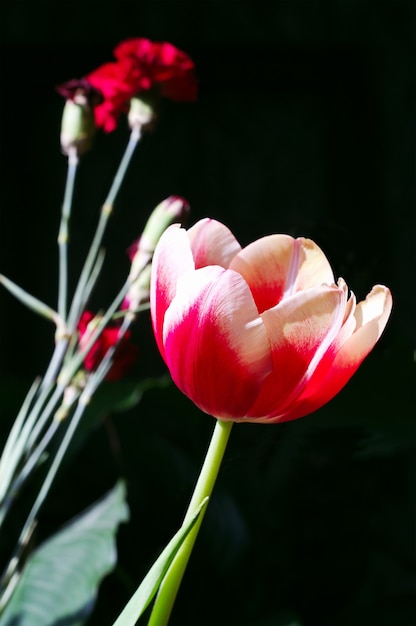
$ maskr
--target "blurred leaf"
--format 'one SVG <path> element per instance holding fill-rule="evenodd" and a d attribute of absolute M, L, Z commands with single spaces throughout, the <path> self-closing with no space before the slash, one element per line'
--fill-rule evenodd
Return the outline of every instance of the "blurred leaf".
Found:
<path fill-rule="evenodd" d="M 0 626 L 78 626 L 83 625 L 93 609 L 100 581 L 114 566 L 117 558 L 114 538 L 118 525 L 128 519 L 129 515 L 125 500 L 125 486 L 119 482 L 104 498 L 84 512 L 63 529 L 41 545 L 28 559 L 13 595 L 0 620 Z"/>
<path fill-rule="evenodd" d="M 100 423 L 102 418 L 110 413 L 114 413 L 126 411 L 136 406 L 141 400 L 146 391 L 152 389 L 163 389 L 169 385 L 171 381 L 170 377 L 166 375 L 159 378 L 151 378 L 142 380 L 139 382 L 126 380 L 113 382 L 105 382 L 100 386 L 86 410 L 78 432 L 86 431 Z"/>
<path fill-rule="evenodd" d="M 157 591 L 169 567 L 178 551 L 203 510 L 208 505 L 208 498 L 205 498 L 193 516 L 174 536 L 151 568 L 138 588 L 117 619 L 112 626 L 134 626 L 153 598 Z"/>

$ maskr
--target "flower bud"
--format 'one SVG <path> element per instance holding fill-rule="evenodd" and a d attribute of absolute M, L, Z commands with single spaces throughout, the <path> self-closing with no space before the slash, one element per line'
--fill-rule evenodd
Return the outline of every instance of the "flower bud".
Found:
<path fill-rule="evenodd" d="M 188 203 L 184 198 L 177 196 L 170 196 L 155 207 L 146 224 L 142 234 L 137 244 L 137 250 L 134 256 L 131 274 L 134 274 L 134 268 L 136 264 L 140 268 L 142 258 L 147 257 L 150 259 L 161 236 L 168 226 L 175 222 L 182 222 L 189 213 L 190 208 Z"/>
<path fill-rule="evenodd" d="M 79 155 L 85 152 L 90 148 L 96 129 L 94 118 L 94 107 L 103 99 L 98 91 L 85 79 L 75 79 L 58 86 L 56 89 L 66 100 L 62 116 L 60 141 L 63 153 L 67 155 L 74 154 Z"/>
<path fill-rule="evenodd" d="M 64 107 L 61 125 L 61 133 L 60 137 L 62 152 L 67 155 L 74 151 L 79 155 L 87 151 L 91 146 L 92 140 L 95 133 L 95 129 L 93 113 L 89 107 L 74 100 L 67 100 Z"/>
<path fill-rule="evenodd" d="M 131 98 L 128 118 L 129 125 L 132 130 L 151 130 L 157 118 L 154 93 L 152 96 L 150 92 L 145 92 Z"/>
<path fill-rule="evenodd" d="M 177 196 L 170 196 L 159 204 L 153 211 L 148 220 L 141 236 L 137 242 L 131 246 L 128 252 L 132 263 L 129 275 L 131 286 L 126 296 L 122 306 L 123 309 L 128 309 L 133 312 L 144 302 L 148 301 L 150 284 L 150 262 L 152 258 L 154 250 L 162 234 L 168 226 L 175 222 L 182 222 L 189 212 L 190 208 L 188 203 L 184 198 Z"/>
<path fill-rule="evenodd" d="M 150 286 L 151 264 L 147 264 L 140 272 L 135 280 L 133 280 L 129 289 L 121 305 L 121 310 L 129 311 L 134 319 L 139 310 L 140 306 L 149 302 L 150 296 Z"/>

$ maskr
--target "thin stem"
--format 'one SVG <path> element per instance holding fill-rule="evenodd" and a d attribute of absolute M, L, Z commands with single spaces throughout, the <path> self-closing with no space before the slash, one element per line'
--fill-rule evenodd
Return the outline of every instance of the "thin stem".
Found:
<path fill-rule="evenodd" d="M 90 399 L 91 391 L 87 385 L 83 393 L 80 397 L 77 406 L 55 456 L 52 462 L 24 525 L 19 537 L 16 548 L 1 581 L 0 587 L 5 589 L 4 593 L 6 594 L 9 582 L 13 583 L 21 557 L 26 547 L 31 536 L 32 532 L 36 525 L 36 519 L 39 511 L 49 491 L 81 418 Z M 0 596 L 0 606 L 2 606 L 2 600 Z"/>
<path fill-rule="evenodd" d="M 14 422 L 6 442 L 0 458 L 0 525 L 3 518 L 2 511 L 2 502 L 7 492 L 10 483 L 15 473 L 21 458 L 20 454 L 16 455 L 16 448 L 18 448 L 21 435 L 25 419 L 31 403 L 39 387 L 39 380 L 35 380 L 30 389 Z"/>
<path fill-rule="evenodd" d="M 1 525 L 13 499 L 15 491 L 11 485 L 20 483 L 20 474 L 22 470 L 18 470 L 19 465 L 25 460 L 25 466 L 35 465 L 41 457 L 38 453 L 37 440 L 45 426 L 56 403 L 59 399 L 59 393 L 53 396 L 53 401 L 50 395 L 66 349 L 68 341 L 64 339 L 57 342 L 49 365 L 42 381 L 36 380 L 22 406 L 5 446 L 0 463 L 0 525 Z M 50 403 L 48 403 L 49 411 L 45 411 L 44 406 L 49 397 Z M 41 446 L 39 451 L 43 451 Z"/>
<path fill-rule="evenodd" d="M 135 149 L 141 137 L 140 128 L 134 128 L 131 133 L 129 139 L 125 152 L 123 156 L 109 192 L 105 201 L 104 204 L 113 205 L 123 180 Z"/>
<path fill-rule="evenodd" d="M 6 515 L 13 501 L 22 487 L 24 483 L 29 477 L 32 471 L 40 461 L 42 456 L 50 442 L 59 428 L 60 424 L 58 420 L 53 420 L 49 426 L 42 439 L 21 470 L 16 478 L 11 484 L 8 490 L 7 497 L 4 504 L 4 515 Z M 0 524 L 2 520 L 0 516 Z"/>
<path fill-rule="evenodd" d="M 120 163 L 107 197 L 102 206 L 98 225 L 86 259 L 77 285 L 69 313 L 68 322 L 69 332 L 72 333 L 82 312 L 81 302 L 85 287 L 90 280 L 92 270 L 102 242 L 103 237 L 108 221 L 113 209 L 113 205 L 131 160 L 132 156 L 140 138 L 140 131 L 134 129 L 131 134 L 124 154 Z M 90 284 L 90 290 L 93 285 Z"/>
<path fill-rule="evenodd" d="M 195 542 L 203 517 L 202 513 L 179 550 L 165 576 L 159 589 L 149 621 L 147 626 L 166 626 L 168 622 L 178 590 Z M 226 448 L 233 423 L 232 421 L 226 421 L 216 420 L 216 423 L 210 445 L 188 509 L 184 519 L 184 523 L 189 520 L 204 498 L 211 496 Z"/>
<path fill-rule="evenodd" d="M 65 321 L 67 312 L 68 265 L 68 259 L 67 252 L 69 236 L 69 225 L 76 173 L 79 160 L 77 155 L 76 148 L 68 154 L 68 165 L 64 196 L 61 216 L 61 220 L 58 237 L 59 253 L 59 273 L 58 296 L 58 312 L 61 318 Z"/>
<path fill-rule="evenodd" d="M 96 328 L 92 332 L 87 342 L 82 351 L 78 352 L 65 363 L 61 370 L 58 380 L 58 385 L 60 385 L 64 388 L 69 384 L 84 359 L 116 311 L 121 302 L 125 296 L 130 286 L 130 281 L 127 280 L 103 316 L 97 324 Z"/>
<path fill-rule="evenodd" d="M 6 587 L 6 595 L 8 585 L 16 583 L 16 574 L 21 558 L 35 526 L 38 513 L 48 493 L 68 447 L 86 407 L 90 403 L 91 398 L 111 367 L 115 350 L 127 331 L 134 317 L 124 318 L 119 331 L 116 343 L 108 349 L 98 368 L 89 378 L 85 388 L 79 398 L 77 405 L 66 432 L 55 456 L 22 530 L 14 553 L 2 578 L 2 582 Z M 12 499 L 39 460 L 41 455 L 58 429 L 59 422 L 54 420 L 15 481 L 10 492 L 10 499 L 5 504 L 5 511 L 7 511 Z M 65 386 L 59 383 L 35 426 L 45 423 L 45 419 L 50 416 L 58 401 L 65 391 Z M 129 286 L 129 282 L 127 281 L 102 320 L 98 332 L 105 326 L 112 314 L 112 310 L 116 308 Z M 79 365 L 78 361 L 84 353 L 77 355 L 70 366 L 70 373 L 66 372 L 68 382 Z M 89 344 L 95 342 L 97 337 L 94 332 Z M 88 345 L 86 351 L 90 349 L 92 345 Z M 0 596 L 0 608 L 3 600 Z M 36 435 L 36 439 L 40 431 Z"/>
<path fill-rule="evenodd" d="M 65 355 L 68 344 L 68 338 L 60 339 L 56 344 L 54 352 L 40 387 L 40 392 L 35 404 L 27 419 L 27 426 L 29 434 L 27 441 L 26 450 L 30 451 L 32 449 L 45 426 L 55 406 L 59 400 L 62 390 L 55 394 L 51 400 L 50 395 L 54 386 L 61 367 L 62 361 Z M 47 406 L 47 410 L 43 408 L 49 396 L 50 402 Z"/>

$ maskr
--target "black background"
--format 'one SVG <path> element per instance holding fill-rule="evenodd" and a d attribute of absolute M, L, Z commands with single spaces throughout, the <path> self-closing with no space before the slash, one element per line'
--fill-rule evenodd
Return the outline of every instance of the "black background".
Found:
<path fill-rule="evenodd" d="M 144 138 L 135 154 L 106 237 L 107 258 L 104 278 L 95 292 L 92 307 L 105 307 L 122 283 L 129 266 L 125 250 L 139 234 L 151 209 L 169 194 L 185 195 L 192 207 L 191 222 L 209 215 L 226 223 L 243 245 L 267 233 L 282 232 L 314 238 L 360 300 L 376 282 L 390 286 L 394 301 L 393 315 L 378 345 L 340 395 L 317 413 L 292 423 L 272 426 L 238 425 L 234 428 L 219 481 L 172 618 L 172 625 L 238 626 L 413 626 L 416 622 L 415 597 L 414 331 L 415 145 L 415 2 L 398 1 L 232 1 L 42 2 L 1 1 L 0 8 L 0 157 L 0 272 L 52 305 L 56 298 L 57 265 L 56 240 L 67 163 L 59 148 L 59 128 L 63 102 L 53 87 L 111 60 L 113 47 L 124 38 L 139 36 L 169 41 L 187 52 L 195 62 L 201 90 L 196 104 L 164 103 L 155 131 Z M 174 387 L 148 392 L 131 411 L 106 416 L 61 473 L 41 518 L 39 540 L 112 486 L 120 474 L 127 480 L 132 521 L 119 532 L 119 568 L 104 584 L 90 625 L 111 623 L 160 550 L 179 524 L 211 434 L 212 419 L 199 413 Z M 1 290 L 0 297 L 1 438 L 31 378 L 43 371 L 52 349 L 53 330 Z M 72 281 L 80 268 L 104 197 L 129 134 L 124 120 L 115 134 L 98 136 L 93 150 L 84 156 L 79 175 L 71 235 Z M 153 341 L 147 314 L 134 329 L 142 357 L 132 377 L 158 376 L 165 371 Z"/>

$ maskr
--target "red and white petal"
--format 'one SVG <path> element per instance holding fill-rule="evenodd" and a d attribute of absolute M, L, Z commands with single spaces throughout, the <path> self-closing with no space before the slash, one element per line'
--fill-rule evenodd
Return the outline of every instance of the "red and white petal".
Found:
<path fill-rule="evenodd" d="M 161 353 L 164 358 L 163 337 L 163 323 L 166 310 L 175 296 L 177 287 L 177 281 L 181 275 L 194 269 L 194 263 L 187 235 L 185 230 L 174 224 L 166 229 L 159 240 L 155 250 L 152 262 L 150 292 L 150 303 L 152 322 L 156 340 Z"/>
<path fill-rule="evenodd" d="M 332 284 L 335 282 L 333 272 L 328 260 L 323 252 L 316 243 L 309 239 L 303 238 L 297 238 L 290 271 L 286 285 L 286 295 L 324 284 Z"/>
<path fill-rule="evenodd" d="M 282 298 L 285 291 L 286 282 L 290 271 L 295 243 L 293 237 L 286 235 L 270 235 L 257 240 L 241 250 L 230 263 L 230 268 L 241 274 L 248 284 L 260 313 L 275 306 Z"/>
<path fill-rule="evenodd" d="M 226 269 L 235 255 L 242 249 L 240 245 L 230 230 L 224 224 L 212 219 L 206 218 L 199 221 L 187 231 L 194 259 L 196 269 L 210 265 L 218 265 Z"/>
<path fill-rule="evenodd" d="M 166 313 L 164 323 L 163 339 L 166 362 L 176 385 L 205 412 L 223 419 L 238 419 L 245 414 L 256 398 L 263 382 L 272 369 L 272 361 L 268 337 L 247 284 L 237 273 L 213 265 L 190 273 L 180 279 L 176 295 Z"/>
<path fill-rule="evenodd" d="M 282 421 L 302 417 L 320 408 L 339 393 L 374 347 L 381 335 L 386 325 L 391 312 L 392 304 L 392 298 L 389 289 L 380 285 L 376 285 L 364 300 L 357 305 L 354 315 L 356 322 L 356 330 L 345 342 L 339 342 L 339 350 L 333 355 L 331 364 L 328 369 L 323 362 L 298 400 Z"/>
<path fill-rule="evenodd" d="M 323 356 L 341 329 L 346 305 L 346 293 L 334 286 L 323 285 L 294 295 L 285 299 L 273 309 L 264 312 L 262 316 L 271 346 L 273 361 L 273 373 L 266 379 L 258 399 L 249 412 L 249 417 L 264 417 L 266 421 L 271 417 L 285 412 L 302 392 Z"/>

